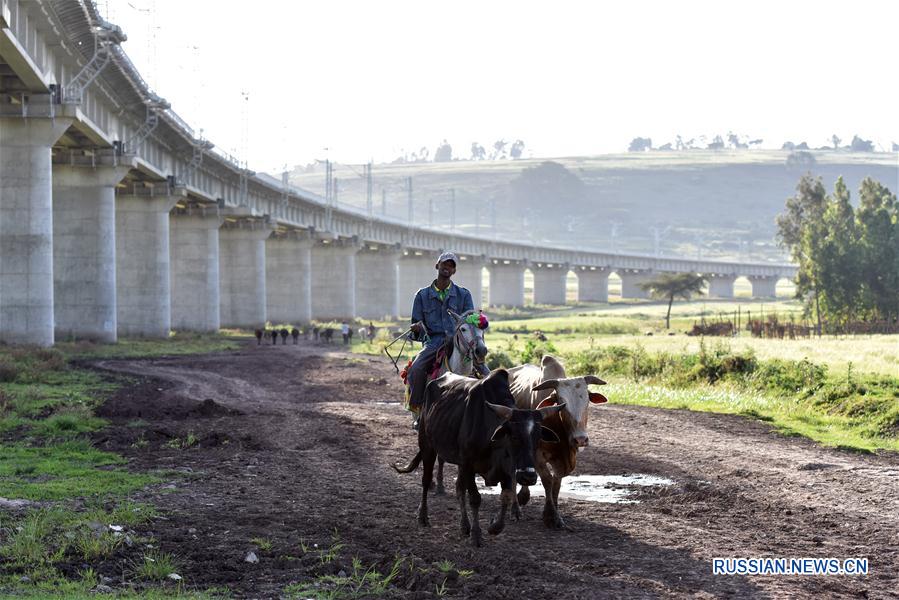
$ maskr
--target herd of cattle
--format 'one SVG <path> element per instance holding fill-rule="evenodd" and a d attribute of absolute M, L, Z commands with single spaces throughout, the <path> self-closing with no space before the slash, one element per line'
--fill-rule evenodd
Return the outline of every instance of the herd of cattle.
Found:
<path fill-rule="evenodd" d="M 272 345 L 277 345 L 280 336 L 282 345 L 286 345 L 288 336 L 292 337 L 294 345 L 297 345 L 300 335 L 304 336 L 304 339 L 327 343 L 331 343 L 333 339 L 336 329 L 332 328 L 315 326 L 311 326 L 302 331 L 294 326 L 289 330 L 286 328 L 276 329 L 255 329 L 255 336 L 257 340 L 257 345 L 261 345 L 264 340 L 270 340 Z M 370 327 L 362 327 L 358 329 L 358 334 L 363 341 L 367 341 L 374 338 L 374 329 Z M 350 327 L 348 335 L 351 341 L 355 332 Z"/>
<path fill-rule="evenodd" d="M 478 513 L 481 500 L 475 481 L 476 474 L 482 476 L 487 486 L 501 485 L 500 509 L 487 528 L 490 534 L 498 534 L 503 530 L 508 510 L 516 520 L 530 497 L 529 486 L 536 484 L 539 476 L 545 491 L 543 522 L 547 527 L 568 529 L 558 510 L 558 500 L 562 479 L 575 469 L 578 450 L 588 445 L 587 425 L 590 405 L 608 402 L 602 394 L 589 391 L 588 384 L 603 385 L 604 381 L 595 376 L 567 377 L 563 367 L 553 356 L 543 356 L 541 366 L 527 365 L 492 371 L 486 378 L 478 380 L 447 373 L 428 384 L 419 421 L 418 452 L 406 466 L 392 465 L 400 473 L 409 473 L 422 466 L 422 490 L 417 519 L 421 526 L 429 526 L 427 502 L 437 459 L 458 465 L 456 492 L 461 511 L 461 531 L 476 547 L 482 544 Z M 473 516 L 469 520 L 466 497 Z M 516 495 L 516 484 L 523 486 Z"/>

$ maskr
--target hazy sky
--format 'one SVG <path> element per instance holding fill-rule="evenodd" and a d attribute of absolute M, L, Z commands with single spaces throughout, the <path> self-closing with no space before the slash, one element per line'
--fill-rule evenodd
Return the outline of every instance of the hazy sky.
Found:
<path fill-rule="evenodd" d="M 651 137 L 658 147 L 680 133 L 687 138 L 732 132 L 766 140 L 764 146 L 779 147 L 785 139 L 824 146 L 835 133 L 847 143 L 856 132 L 886 148 L 899 138 L 896 26 L 899 21 L 899 2 L 799 2 L 795 1 L 701 2 L 472 1 L 434 2 L 426 1 L 144 0 L 98 0 L 99 9 L 130 36 L 124 47 L 151 86 L 196 129 L 222 149 L 248 159 L 251 169 L 272 171 L 326 157 L 342 162 L 386 161 L 426 145 L 432 151 L 445 137 L 457 156 L 469 157 L 471 142 L 524 139 L 528 156 L 556 156 L 624 151 L 634 136 Z"/>

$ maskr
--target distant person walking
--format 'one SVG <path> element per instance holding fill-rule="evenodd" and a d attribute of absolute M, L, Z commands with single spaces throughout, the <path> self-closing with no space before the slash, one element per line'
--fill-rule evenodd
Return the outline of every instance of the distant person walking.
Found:
<path fill-rule="evenodd" d="M 350 328 L 347 322 L 345 320 L 341 326 L 341 330 L 344 344 L 347 345 L 349 344 Z"/>
<path fill-rule="evenodd" d="M 369 340 L 373 342 L 375 335 L 376 331 L 375 327 L 371 321 L 370 322 L 368 328 L 368 334 Z"/>

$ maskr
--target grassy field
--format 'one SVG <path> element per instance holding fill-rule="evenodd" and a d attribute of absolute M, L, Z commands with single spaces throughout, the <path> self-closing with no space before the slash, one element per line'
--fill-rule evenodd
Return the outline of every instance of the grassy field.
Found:
<path fill-rule="evenodd" d="M 154 507 L 129 500 L 129 496 L 148 486 L 165 482 L 172 473 L 132 473 L 122 456 L 94 448 L 90 437 L 108 424 L 94 414 L 96 408 L 125 382 L 78 366 L 80 360 L 94 358 L 175 355 L 226 350 L 238 346 L 233 339 L 218 335 L 179 335 L 166 340 L 123 340 L 117 345 L 63 343 L 52 349 L 29 349 L 0 347 L 0 497 L 25 502 L 25 512 L 0 510 L 0 596 L 22 598 L 84 598 L 113 597 L 102 592 L 100 575 L 88 565 L 100 564 L 127 546 L 133 546 L 129 571 L 136 584 L 134 590 L 115 593 L 118 598 L 209 598 L 221 596 L 213 591 L 193 592 L 167 578 L 178 568 L 172 557 L 151 549 L 155 540 L 135 534 L 133 527 L 150 522 L 157 516 Z"/>

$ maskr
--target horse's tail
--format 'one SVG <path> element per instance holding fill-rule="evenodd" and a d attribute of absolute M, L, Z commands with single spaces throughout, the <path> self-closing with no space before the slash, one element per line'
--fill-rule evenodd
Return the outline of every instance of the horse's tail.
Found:
<path fill-rule="evenodd" d="M 391 465 L 398 473 L 409 473 L 415 471 L 419 465 L 422 459 L 422 454 L 420 450 L 405 467 L 400 467 L 397 462 Z"/>

